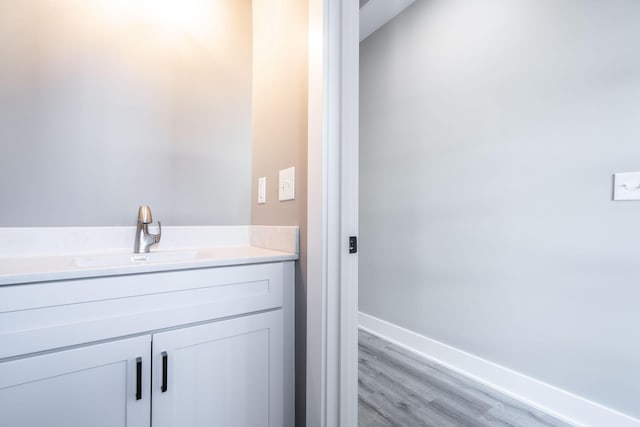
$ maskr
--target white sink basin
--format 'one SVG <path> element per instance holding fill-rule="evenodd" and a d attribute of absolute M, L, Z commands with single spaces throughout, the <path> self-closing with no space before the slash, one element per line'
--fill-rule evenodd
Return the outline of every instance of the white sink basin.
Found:
<path fill-rule="evenodd" d="M 95 267 L 117 265 L 146 264 L 151 263 L 166 262 L 185 261 L 193 259 L 197 257 L 197 251 L 193 250 L 187 250 L 185 251 L 163 252 L 154 252 L 143 254 L 106 254 L 79 256 L 75 257 L 75 264 L 79 267 Z"/>

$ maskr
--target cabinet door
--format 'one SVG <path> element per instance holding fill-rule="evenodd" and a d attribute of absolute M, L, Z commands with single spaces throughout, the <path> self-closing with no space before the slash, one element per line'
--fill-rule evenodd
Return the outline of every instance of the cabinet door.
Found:
<path fill-rule="evenodd" d="M 200 325 L 153 335 L 153 396 L 152 413 L 153 427 L 176 427 L 180 426 L 199 427 L 253 427 L 262 426 L 281 427 L 283 423 L 283 366 L 282 343 L 282 310 Z"/>
<path fill-rule="evenodd" d="M 25 427 L 125 427 L 148 427 L 150 423 L 150 368 L 151 336 L 142 336 L 8 361 L 0 363 L 0 426 Z"/>

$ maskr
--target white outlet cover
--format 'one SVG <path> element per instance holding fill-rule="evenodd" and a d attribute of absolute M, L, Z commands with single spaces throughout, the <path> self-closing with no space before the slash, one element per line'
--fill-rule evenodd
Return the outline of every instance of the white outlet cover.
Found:
<path fill-rule="evenodd" d="M 614 174 L 614 200 L 618 201 L 631 200 L 640 200 L 640 172 L 631 172 L 627 173 L 618 173 Z"/>
<path fill-rule="evenodd" d="M 258 180 L 258 204 L 265 204 L 266 202 L 266 177 L 260 177 Z"/>
<path fill-rule="evenodd" d="M 295 198 L 295 167 L 291 167 L 286 169 L 279 171 L 279 201 L 294 200 Z"/>

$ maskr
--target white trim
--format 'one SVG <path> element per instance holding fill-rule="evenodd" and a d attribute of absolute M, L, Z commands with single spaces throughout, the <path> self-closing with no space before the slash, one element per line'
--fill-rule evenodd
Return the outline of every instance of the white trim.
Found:
<path fill-rule="evenodd" d="M 340 387 L 340 427 L 358 426 L 358 254 L 349 254 L 349 236 L 358 236 L 359 178 L 359 34 L 359 1 L 342 1 L 340 50 L 341 54 L 341 87 L 340 186 L 340 228 L 339 232 L 340 268 L 339 302 L 340 306 L 340 361 L 339 373 Z"/>
<path fill-rule="evenodd" d="M 631 417 L 571 393 L 478 357 L 367 314 L 360 312 L 359 317 L 360 328 L 425 357 L 536 408 L 575 425 L 599 427 L 604 426 L 629 427 L 640 427 L 640 420 Z"/>
<path fill-rule="evenodd" d="M 308 220 L 307 341 L 307 376 L 306 419 L 308 427 L 348 426 L 357 425 L 357 256 L 347 254 L 348 237 L 357 233 L 358 145 L 358 3 L 339 0 L 309 0 L 309 81 Z"/>
<path fill-rule="evenodd" d="M 307 248 L 307 290 L 306 367 L 306 427 L 326 427 L 326 363 L 327 357 L 326 328 L 326 289 L 327 285 L 326 268 L 326 166 L 327 162 L 325 136 L 326 119 L 325 48 L 327 6 L 325 0 L 309 0 L 308 67 L 308 131 Z"/>
<path fill-rule="evenodd" d="M 325 18 L 324 50 L 325 54 L 325 122 L 323 128 L 326 161 L 324 198 L 326 213 L 326 262 L 325 266 L 326 284 L 326 393 L 326 427 L 339 426 L 340 405 L 342 401 L 340 394 L 340 334 L 341 330 L 340 307 L 340 267 L 341 255 L 340 251 L 341 203 L 340 195 L 341 181 L 341 125 L 342 115 L 341 92 L 341 45 L 342 41 L 341 0 L 325 0 L 327 11 Z"/>

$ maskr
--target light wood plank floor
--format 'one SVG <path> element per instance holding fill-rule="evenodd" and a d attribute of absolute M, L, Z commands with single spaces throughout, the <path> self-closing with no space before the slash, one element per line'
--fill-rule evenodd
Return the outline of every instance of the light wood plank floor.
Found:
<path fill-rule="evenodd" d="M 363 331 L 359 331 L 359 426 L 365 427 L 388 426 L 436 426 L 441 427 L 456 426 L 473 427 L 478 426 L 551 427 L 565 427 L 569 425 L 430 361 Z"/>

